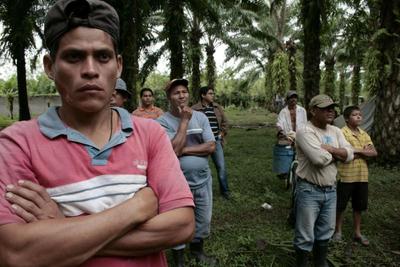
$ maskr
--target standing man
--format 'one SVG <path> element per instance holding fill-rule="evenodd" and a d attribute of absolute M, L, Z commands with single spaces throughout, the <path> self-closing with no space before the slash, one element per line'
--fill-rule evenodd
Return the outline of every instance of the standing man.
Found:
<path fill-rule="evenodd" d="M 207 117 L 209 121 L 212 131 L 216 140 L 216 147 L 215 152 L 211 154 L 212 159 L 217 170 L 218 177 L 220 190 L 221 194 L 225 199 L 230 200 L 230 194 L 228 186 L 227 176 L 225 164 L 223 148 L 224 142 L 224 138 L 226 137 L 228 128 L 228 122 L 223 110 L 221 106 L 214 102 L 214 98 L 215 94 L 213 89 L 206 86 L 200 88 L 200 96 L 201 100 L 191 108 L 195 110 L 203 112 Z"/>
<path fill-rule="evenodd" d="M 116 107 L 124 107 L 125 103 L 131 98 L 131 94 L 127 89 L 127 87 L 125 81 L 120 78 L 118 78 L 116 82 L 115 89 L 112 95 L 111 102 L 111 106 Z"/>
<path fill-rule="evenodd" d="M 50 53 L 43 58 L 46 74 L 54 81 L 61 98 L 61 106 L 51 108 L 37 119 L 17 123 L 0 132 L 0 261 L 2 266 L 117 266 L 126 267 L 149 266 L 168 266 L 162 250 L 191 240 L 194 229 L 193 201 L 192 196 L 164 130 L 155 122 L 133 117 L 124 109 L 110 107 L 110 101 L 116 82 L 122 70 L 122 58 L 117 52 L 119 36 L 119 20 L 116 11 L 102 0 L 59 0 L 49 11 L 45 19 L 45 41 Z"/>
<path fill-rule="evenodd" d="M 211 172 L 208 163 L 208 156 L 215 151 L 215 139 L 210 127 L 207 117 L 203 113 L 192 110 L 189 106 L 189 98 L 188 81 L 185 79 L 174 79 L 168 83 L 165 89 L 170 105 L 170 111 L 161 116 L 157 120 L 165 129 L 171 141 L 175 153 L 179 159 L 181 168 L 189 184 L 194 198 L 196 227 L 194 238 L 190 244 L 191 253 L 196 261 L 212 265 L 216 263 L 215 259 L 206 255 L 203 249 L 203 240 L 209 235 L 212 212 L 212 181 Z M 174 259 L 177 266 L 184 266 L 184 245 L 173 250 Z"/>
<path fill-rule="evenodd" d="M 136 116 L 151 119 L 155 119 L 159 117 L 164 114 L 163 110 L 155 106 L 154 105 L 154 96 L 153 91 L 149 88 L 144 88 L 140 91 L 141 103 L 141 107 L 139 107 L 135 110 L 134 110 L 132 114 Z"/>
<path fill-rule="evenodd" d="M 353 158 L 353 151 L 351 145 L 347 142 L 340 129 L 329 124 L 333 121 L 335 115 L 334 108 L 337 104 L 327 95 L 318 95 L 310 100 L 310 113 L 312 116 L 305 126 L 297 131 L 296 145 L 299 165 L 297 169 L 298 181 L 296 185 L 295 199 L 296 211 L 295 233 L 294 244 L 296 255 L 297 266 L 308 266 L 307 260 L 309 251 L 313 251 L 315 266 L 328 266 L 326 260 L 328 246 L 328 242 L 334 231 L 335 225 L 336 203 L 336 176 L 337 172 L 336 161 L 350 162 Z"/>
<path fill-rule="evenodd" d="M 287 105 L 281 110 L 278 116 L 278 119 L 276 124 L 278 132 L 278 137 L 279 141 L 287 141 L 291 143 L 295 136 L 296 131 L 301 128 L 304 127 L 307 122 L 307 113 L 304 108 L 297 104 L 298 98 L 296 91 L 288 91 L 286 98 Z"/>

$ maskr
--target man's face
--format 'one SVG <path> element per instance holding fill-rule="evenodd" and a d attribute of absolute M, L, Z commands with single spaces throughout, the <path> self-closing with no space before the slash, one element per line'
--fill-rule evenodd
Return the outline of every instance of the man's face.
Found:
<path fill-rule="evenodd" d="M 332 105 L 324 108 L 320 108 L 316 107 L 316 106 L 312 108 L 311 112 L 315 120 L 322 124 L 331 124 L 335 118 L 335 112 L 334 105 Z"/>
<path fill-rule="evenodd" d="M 173 108 L 188 106 L 189 102 L 189 94 L 188 90 L 185 86 L 181 85 L 178 85 L 171 89 L 171 90 L 169 94 L 169 98 L 171 105 L 172 109 Z"/>
<path fill-rule="evenodd" d="M 288 106 L 294 107 L 293 106 L 297 105 L 297 96 L 293 96 L 291 97 L 288 99 L 287 98 L 287 102 Z"/>
<path fill-rule="evenodd" d="M 149 91 L 144 91 L 141 98 L 142 105 L 145 107 L 149 107 L 149 106 L 153 105 L 154 101 L 154 98 L 151 92 Z"/>
<path fill-rule="evenodd" d="M 64 35 L 60 40 L 58 50 L 53 61 L 47 54 L 44 59 L 45 70 L 49 77 L 54 80 L 56 87 L 60 94 L 63 106 L 83 112 L 97 112 L 109 106 L 110 100 L 113 93 L 117 77 L 120 75 L 122 68 L 122 58 L 116 54 L 111 37 L 103 31 L 96 29 L 84 27 L 77 27 Z"/>
<path fill-rule="evenodd" d="M 214 90 L 210 89 L 209 89 L 205 95 L 204 94 L 202 95 L 203 99 L 206 103 L 212 103 L 214 100 Z"/>
<path fill-rule="evenodd" d="M 120 93 L 116 90 L 115 89 L 113 95 L 112 93 L 111 101 L 110 105 L 112 106 L 119 107 L 124 107 L 125 102 L 128 100 L 124 95 Z"/>
<path fill-rule="evenodd" d="M 362 119 L 362 115 L 360 110 L 353 110 L 351 113 L 347 122 L 351 125 L 353 126 L 357 126 L 361 125 Z"/>

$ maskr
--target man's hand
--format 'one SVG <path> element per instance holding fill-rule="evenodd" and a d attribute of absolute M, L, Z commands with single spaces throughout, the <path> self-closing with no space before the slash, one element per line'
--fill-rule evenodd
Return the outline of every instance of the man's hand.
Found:
<path fill-rule="evenodd" d="M 34 183 L 30 181 L 23 180 L 19 180 L 17 185 L 9 185 L 5 188 L 7 189 L 6 198 L 12 205 L 12 207 L 15 213 L 16 214 L 27 222 L 32 222 L 40 220 L 60 218 L 64 218 L 64 216 L 60 210 L 58 206 L 50 197 L 44 187 L 38 184 Z"/>
<path fill-rule="evenodd" d="M 6 198 L 12 205 L 14 212 L 28 223 L 40 220 L 63 218 L 65 217 L 58 207 L 57 203 L 52 200 L 45 189 L 45 188 L 38 184 L 24 180 L 20 180 L 17 185 L 9 185 L 5 188 L 7 189 Z M 136 193 L 132 200 L 137 202 L 139 211 L 138 216 L 140 216 L 139 221 L 146 221 L 158 214 L 158 201 L 152 189 L 147 186 Z"/>
<path fill-rule="evenodd" d="M 347 150 L 343 148 L 337 148 L 333 146 L 325 144 L 321 144 L 321 148 L 325 150 L 330 153 L 333 157 L 335 159 L 341 161 L 345 161 L 347 157 Z"/>
<path fill-rule="evenodd" d="M 189 121 L 191 119 L 192 115 L 192 109 L 190 107 L 186 106 L 182 105 L 184 106 L 180 106 L 178 107 L 180 118 L 183 120 L 187 120 Z"/>

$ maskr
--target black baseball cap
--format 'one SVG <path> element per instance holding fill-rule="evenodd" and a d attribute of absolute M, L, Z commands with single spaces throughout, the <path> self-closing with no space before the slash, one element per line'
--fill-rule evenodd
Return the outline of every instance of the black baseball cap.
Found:
<path fill-rule="evenodd" d="M 53 48 L 55 43 L 67 32 L 77 27 L 82 26 L 99 29 L 109 34 L 117 45 L 119 42 L 119 18 L 117 13 L 114 8 L 105 2 L 100 0 L 59 0 L 51 7 L 46 16 L 44 33 L 46 46 L 50 49 Z"/>

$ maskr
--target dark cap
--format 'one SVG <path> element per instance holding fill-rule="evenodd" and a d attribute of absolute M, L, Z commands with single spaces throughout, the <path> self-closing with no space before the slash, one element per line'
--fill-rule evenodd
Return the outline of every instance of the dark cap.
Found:
<path fill-rule="evenodd" d="M 45 41 L 47 48 L 51 49 L 57 41 L 66 33 L 72 29 L 81 26 L 98 29 L 102 30 L 110 35 L 114 41 L 118 44 L 119 40 L 119 18 L 117 13 L 113 7 L 103 1 L 97 0 L 59 0 L 51 7 L 46 16 L 45 21 L 45 27 L 44 31 Z"/>
<path fill-rule="evenodd" d="M 124 95 L 128 98 L 132 97 L 131 96 L 131 93 L 127 90 L 127 86 L 125 82 L 125 81 L 120 78 L 118 78 L 116 82 L 115 89 L 118 92 Z"/>
<path fill-rule="evenodd" d="M 321 94 L 316 96 L 315 96 L 310 100 L 309 107 L 313 107 L 315 106 L 319 108 L 325 108 L 331 106 L 337 106 L 338 104 L 331 99 L 328 95 Z"/>
<path fill-rule="evenodd" d="M 188 87 L 188 82 L 189 84 L 188 80 L 184 79 L 174 79 L 170 81 L 165 88 L 166 93 L 168 94 L 170 90 L 179 85 L 182 85 L 186 87 L 187 89 Z"/>
<path fill-rule="evenodd" d="M 298 97 L 298 95 L 296 91 L 290 90 L 287 92 L 286 99 L 288 99 L 294 96 L 297 97 Z"/>

